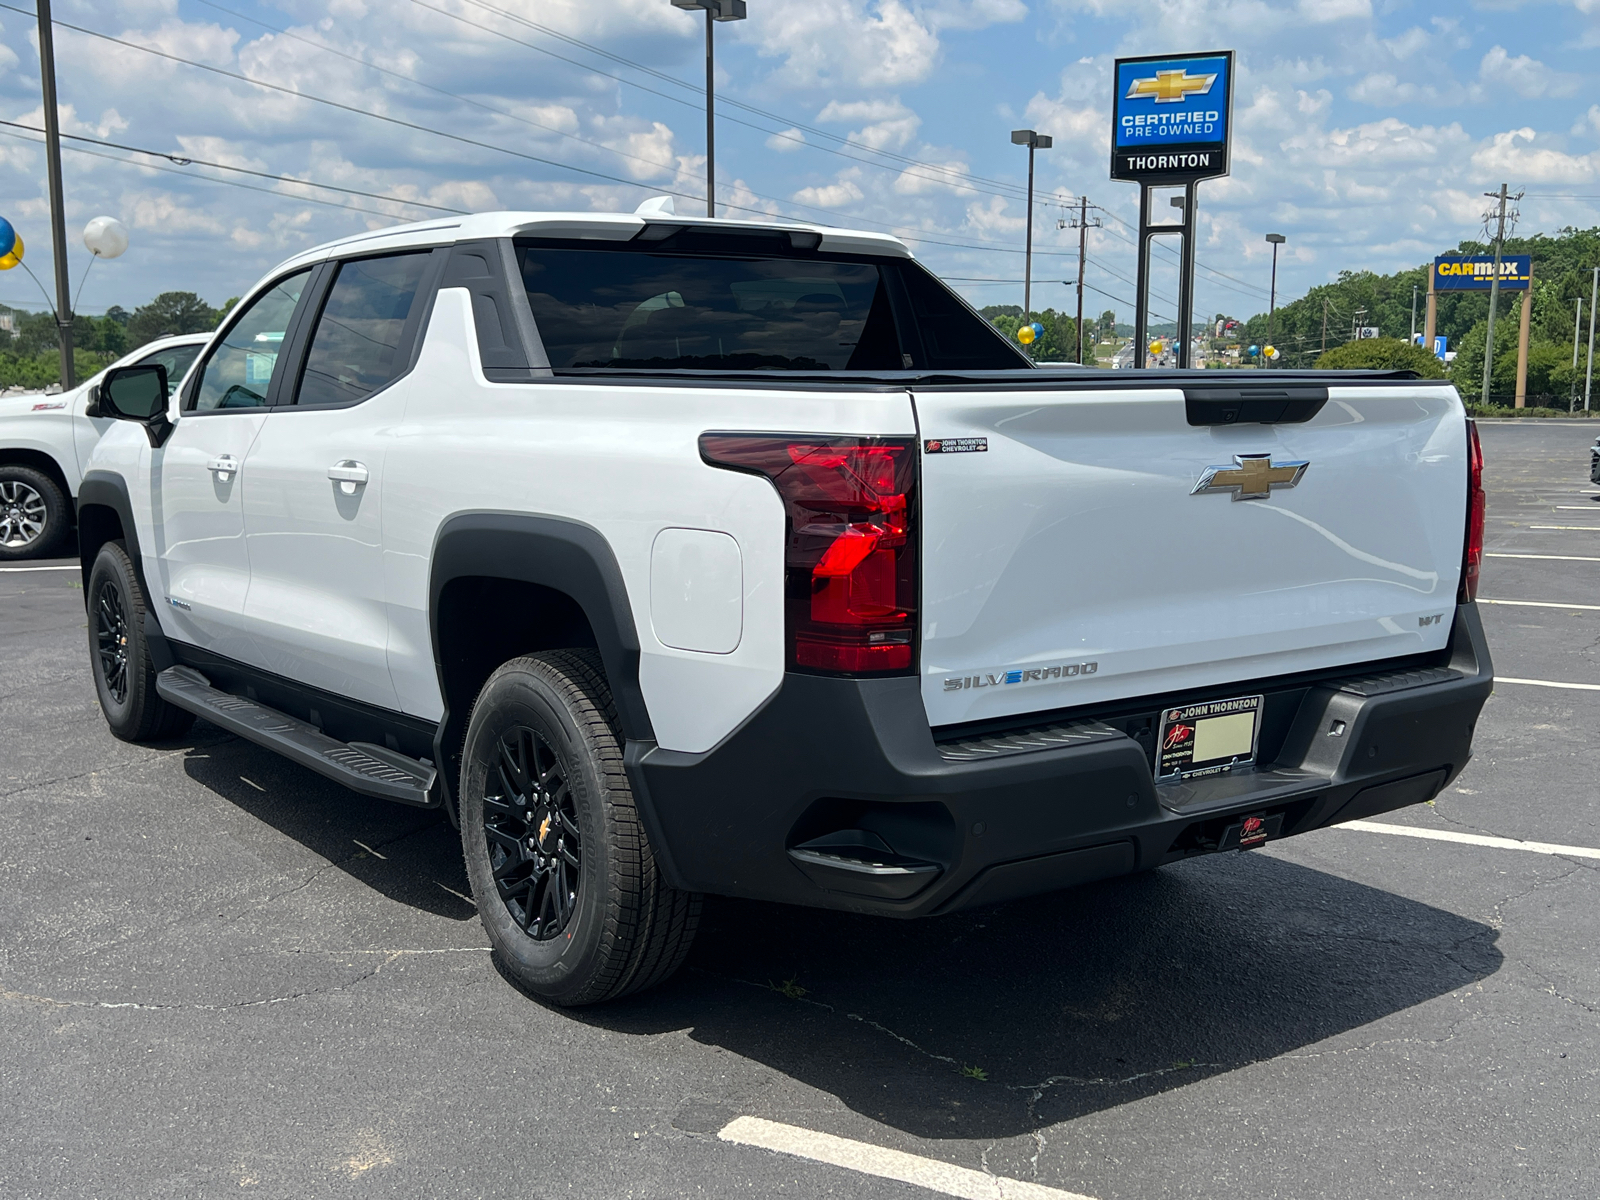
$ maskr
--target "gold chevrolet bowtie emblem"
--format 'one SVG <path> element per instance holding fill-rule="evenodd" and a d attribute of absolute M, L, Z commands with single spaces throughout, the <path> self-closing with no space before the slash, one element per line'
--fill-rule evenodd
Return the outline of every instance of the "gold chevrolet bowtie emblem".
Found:
<path fill-rule="evenodd" d="M 1304 460 L 1273 462 L 1269 454 L 1243 454 L 1234 456 L 1236 467 L 1214 466 L 1206 468 L 1192 490 L 1192 495 L 1210 492 L 1232 492 L 1234 501 L 1267 498 L 1272 488 L 1291 488 L 1297 485 L 1310 463 Z"/>
<path fill-rule="evenodd" d="M 1154 76 L 1132 80 L 1126 99 L 1153 96 L 1156 104 L 1183 102 L 1191 94 L 1207 95 L 1217 77 L 1216 73 L 1190 76 L 1186 69 L 1157 71 Z"/>

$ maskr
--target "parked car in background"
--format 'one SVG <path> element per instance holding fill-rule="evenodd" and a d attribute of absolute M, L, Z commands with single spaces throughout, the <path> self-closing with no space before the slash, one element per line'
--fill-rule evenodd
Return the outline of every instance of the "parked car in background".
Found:
<path fill-rule="evenodd" d="M 0 561 L 39 557 L 62 549 L 64 539 L 75 523 L 75 501 L 82 472 L 91 450 L 112 421 L 87 414 L 103 371 L 73 390 L 57 394 L 36 393 L 0 398 Z M 158 364 L 164 367 L 174 391 L 211 334 L 203 333 L 164 338 L 145 344 L 112 366 Z"/>

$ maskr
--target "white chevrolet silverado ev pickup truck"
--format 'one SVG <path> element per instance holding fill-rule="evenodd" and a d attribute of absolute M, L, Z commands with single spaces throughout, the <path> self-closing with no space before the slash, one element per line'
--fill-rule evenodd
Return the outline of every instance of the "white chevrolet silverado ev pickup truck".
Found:
<path fill-rule="evenodd" d="M 682 218 L 649 206 L 639 215 L 491 213 L 373 232 L 308 251 L 278 267 L 236 307 L 170 402 L 158 366 L 122 368 L 103 382 L 102 409 L 126 419 L 101 439 L 80 492 L 80 538 L 93 677 L 112 732 L 130 741 L 175 737 L 197 715 L 364 793 L 444 809 L 457 825 L 480 917 L 505 968 L 534 994 L 565 1005 L 595 1002 L 653 985 L 684 958 L 705 892 L 906 917 L 992 904 L 1276 839 L 1430 799 L 1463 768 L 1493 676 L 1474 601 L 1484 513 L 1478 440 L 1451 385 L 1400 373 L 1037 370 L 890 236 L 817 227 Z"/>
<path fill-rule="evenodd" d="M 111 420 L 100 416 L 95 402 L 102 373 L 75 388 L 60 394 L 30 393 L 0 398 L 0 562 L 46 556 L 61 548 L 72 527 L 73 508 L 84 464 Z M 161 364 L 174 390 L 210 334 L 167 337 L 147 343 L 111 366 Z"/>

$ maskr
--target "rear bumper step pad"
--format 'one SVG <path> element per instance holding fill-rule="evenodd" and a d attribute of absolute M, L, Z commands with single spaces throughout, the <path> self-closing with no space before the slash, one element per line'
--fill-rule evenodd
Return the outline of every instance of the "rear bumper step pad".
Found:
<path fill-rule="evenodd" d="M 214 689 L 200 671 L 177 665 L 159 673 L 156 688 L 163 699 L 241 737 L 261 745 L 359 793 L 420 807 L 437 807 L 436 769 L 430 764 L 369 743 L 347 743 L 336 740 L 314 726 L 256 702 Z"/>

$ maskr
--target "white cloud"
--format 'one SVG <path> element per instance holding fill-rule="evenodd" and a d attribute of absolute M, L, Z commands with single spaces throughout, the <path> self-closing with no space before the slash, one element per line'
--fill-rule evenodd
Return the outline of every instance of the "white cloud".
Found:
<path fill-rule="evenodd" d="M 774 134 L 765 139 L 764 145 L 770 150 L 779 153 L 791 153 L 802 149 L 807 142 L 805 135 L 798 127 L 791 127 L 778 134 Z"/>
<path fill-rule="evenodd" d="M 800 203 L 825 208 L 836 208 L 863 199 L 864 193 L 853 178 L 842 177 L 832 184 L 802 188 L 794 194 L 793 199 Z"/>
<path fill-rule="evenodd" d="M 1502 46 L 1495 45 L 1484 56 L 1480 64 L 1479 76 L 1487 84 L 1505 86 L 1523 98 L 1559 97 L 1573 94 L 1579 86 L 1579 77 L 1552 71 L 1541 62 L 1526 55 L 1511 56 Z"/>

